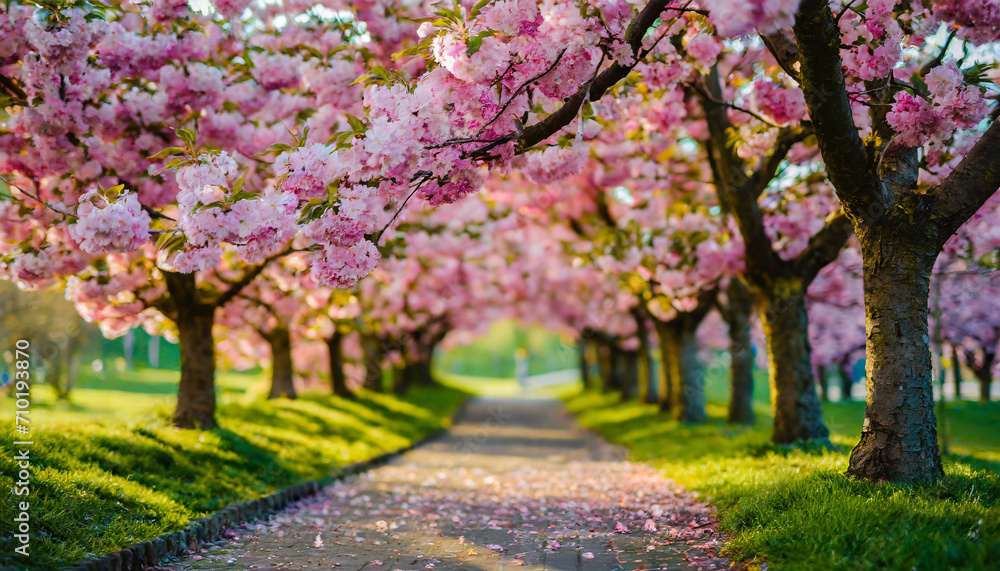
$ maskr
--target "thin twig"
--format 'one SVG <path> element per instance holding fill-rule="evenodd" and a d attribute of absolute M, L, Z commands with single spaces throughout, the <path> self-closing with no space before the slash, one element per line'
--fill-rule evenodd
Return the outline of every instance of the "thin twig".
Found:
<path fill-rule="evenodd" d="M 34 200 L 53 211 L 61 215 L 73 218 L 79 218 L 75 215 L 67 212 L 60 211 L 43 200 L 37 195 L 33 194 L 25 189 L 11 182 L 1 174 L 0 179 L 10 187 L 14 188 L 26 196 Z M 17 197 L 10 196 L 16 201 Z"/>
<path fill-rule="evenodd" d="M 375 240 L 375 244 L 377 247 L 385 231 L 387 231 L 397 219 L 412 196 L 427 182 L 433 177 L 430 173 L 426 173 L 416 185 L 394 214 L 392 218 L 379 232 Z"/>
<path fill-rule="evenodd" d="M 502 116 L 504 112 L 520 94 L 532 84 L 553 71 L 560 62 L 567 49 L 563 49 L 559 53 L 551 65 L 543 71 L 530 79 L 524 83 L 515 91 L 492 119 L 481 127 L 476 133 L 475 137 L 479 136 L 491 125 Z"/>

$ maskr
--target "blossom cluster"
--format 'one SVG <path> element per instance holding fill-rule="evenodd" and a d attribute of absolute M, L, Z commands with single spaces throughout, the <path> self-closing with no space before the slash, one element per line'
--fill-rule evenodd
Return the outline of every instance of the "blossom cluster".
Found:
<path fill-rule="evenodd" d="M 928 92 L 928 98 L 902 91 L 896 95 L 891 109 L 886 118 L 897 134 L 897 141 L 905 146 L 916 147 L 932 142 L 941 143 L 947 142 L 958 129 L 973 129 L 988 115 L 989 108 L 980 88 L 974 85 L 966 85 L 962 72 L 952 60 L 930 70 L 925 77 Z"/>
<path fill-rule="evenodd" d="M 777 30 L 790 28 L 801 0 L 752 0 L 748 1 L 726 0 L 701 0 L 701 4 L 708 9 L 713 23 L 721 37 L 734 37 L 747 35 L 755 31 L 766 34 Z"/>
<path fill-rule="evenodd" d="M 896 0 L 869 0 L 863 15 L 848 8 L 840 21 L 842 44 L 848 47 L 842 53 L 843 65 L 846 75 L 864 81 L 870 81 L 889 76 L 901 55 L 904 32 L 893 12 Z"/>
<path fill-rule="evenodd" d="M 99 195 L 96 188 L 82 197 L 77 211 L 77 221 L 68 228 L 69 234 L 79 245 L 82 250 L 90 254 L 134 251 L 149 240 L 151 217 L 142 208 L 135 194 L 126 192 L 119 199 L 110 201 L 106 198 Z"/>

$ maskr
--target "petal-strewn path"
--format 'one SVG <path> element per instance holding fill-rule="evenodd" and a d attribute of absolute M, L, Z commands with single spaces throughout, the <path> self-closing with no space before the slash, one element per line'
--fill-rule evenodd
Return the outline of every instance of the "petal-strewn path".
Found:
<path fill-rule="evenodd" d="M 589 569 L 726 568 L 726 561 L 716 558 L 719 545 L 711 510 L 647 466 L 623 461 L 624 452 L 580 428 L 558 401 L 477 399 L 468 404 L 448 433 L 373 471 L 328 487 L 322 494 L 294 505 L 265 522 L 235 531 L 237 536 L 178 563 L 183 569 L 502 569 L 525 566 L 540 569 Z"/>

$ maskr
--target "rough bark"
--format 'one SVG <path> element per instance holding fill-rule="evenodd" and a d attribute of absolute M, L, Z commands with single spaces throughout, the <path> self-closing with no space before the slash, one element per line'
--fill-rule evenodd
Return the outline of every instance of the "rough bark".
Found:
<path fill-rule="evenodd" d="M 1000 188 L 1000 124 L 994 122 L 945 179 L 935 189 L 918 188 L 919 158 L 917 150 L 892 143 L 894 133 L 885 118 L 893 89 L 873 93 L 871 111 L 873 136 L 863 142 L 854 121 L 840 58 L 841 35 L 836 19 L 827 0 L 802 0 L 793 28 L 799 53 L 800 82 L 826 170 L 862 244 L 867 325 L 866 361 L 868 398 L 861 441 L 852 452 L 848 474 L 860 478 L 908 483 L 932 482 L 944 476 L 936 436 L 927 314 L 929 272 L 944 242 Z"/>
<path fill-rule="evenodd" d="M 277 328 L 267 334 L 267 340 L 271 348 L 272 360 L 272 380 L 268 399 L 283 398 L 295 399 L 297 395 L 294 385 L 294 373 L 291 349 L 291 336 L 288 328 Z"/>
<path fill-rule="evenodd" d="M 783 290 L 783 295 L 776 291 L 769 296 L 760 294 L 757 303 L 767 342 L 769 383 L 774 421 L 771 441 L 781 444 L 788 444 L 800 440 L 818 440 L 828 443 L 829 433 L 824 423 L 810 360 L 811 350 L 807 332 L 808 321 L 804 297 L 805 291 L 801 284 L 793 282 L 778 285 L 774 290 Z"/>
<path fill-rule="evenodd" d="M 214 306 L 198 304 L 187 306 L 178 303 L 176 324 L 178 332 L 181 366 L 181 375 L 178 394 L 177 407 L 174 416 L 174 424 L 181 428 L 196 428 L 209 429 L 216 425 L 215 419 L 216 399 L 214 383 L 215 363 L 214 343 L 212 332 L 214 321 Z"/>
<path fill-rule="evenodd" d="M 848 474 L 869 480 L 908 483 L 932 481 L 942 477 L 943 473 L 938 444 L 932 385 L 932 364 L 929 343 L 928 310 L 930 274 L 939 248 L 932 241 L 916 243 L 900 229 L 861 235 L 867 327 L 866 361 L 868 398 L 860 442 L 852 450 Z"/>
<path fill-rule="evenodd" d="M 740 280 L 732 279 L 727 289 L 727 302 L 724 315 L 728 325 L 730 341 L 730 398 L 728 412 L 728 422 L 734 424 L 751 424 L 755 421 L 752 404 L 753 384 L 753 345 L 751 337 L 751 314 L 753 310 L 753 295 L 749 288 Z"/>
<path fill-rule="evenodd" d="M 342 344 L 343 342 L 343 334 L 336 330 L 327 341 L 330 368 L 331 392 L 336 396 L 344 398 L 353 398 L 354 394 L 348 387 L 344 368 Z"/>

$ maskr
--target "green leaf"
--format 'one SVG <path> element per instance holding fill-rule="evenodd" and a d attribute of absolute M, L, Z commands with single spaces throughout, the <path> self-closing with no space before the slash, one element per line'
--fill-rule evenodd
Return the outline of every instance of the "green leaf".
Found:
<path fill-rule="evenodd" d="M 355 133 L 362 134 L 366 133 L 366 126 L 364 122 L 360 119 L 352 114 L 346 113 L 347 119 L 352 129 Z"/>
<path fill-rule="evenodd" d="M 478 52 L 481 48 L 483 40 L 483 36 L 479 34 L 469 38 L 466 43 L 467 47 L 467 55 L 471 56 Z"/>
<path fill-rule="evenodd" d="M 246 178 L 250 171 L 248 170 L 234 182 L 233 189 L 234 193 L 238 196 L 242 189 L 245 183 Z"/>
<path fill-rule="evenodd" d="M 291 145 L 284 143 L 273 143 L 266 149 L 260 154 L 265 154 L 273 152 L 279 153 L 290 151 L 294 149 Z"/>
<path fill-rule="evenodd" d="M 168 147 L 164 149 L 149 157 L 148 158 L 152 160 L 161 159 L 180 154 L 181 155 L 185 154 L 186 149 L 182 147 Z"/>

